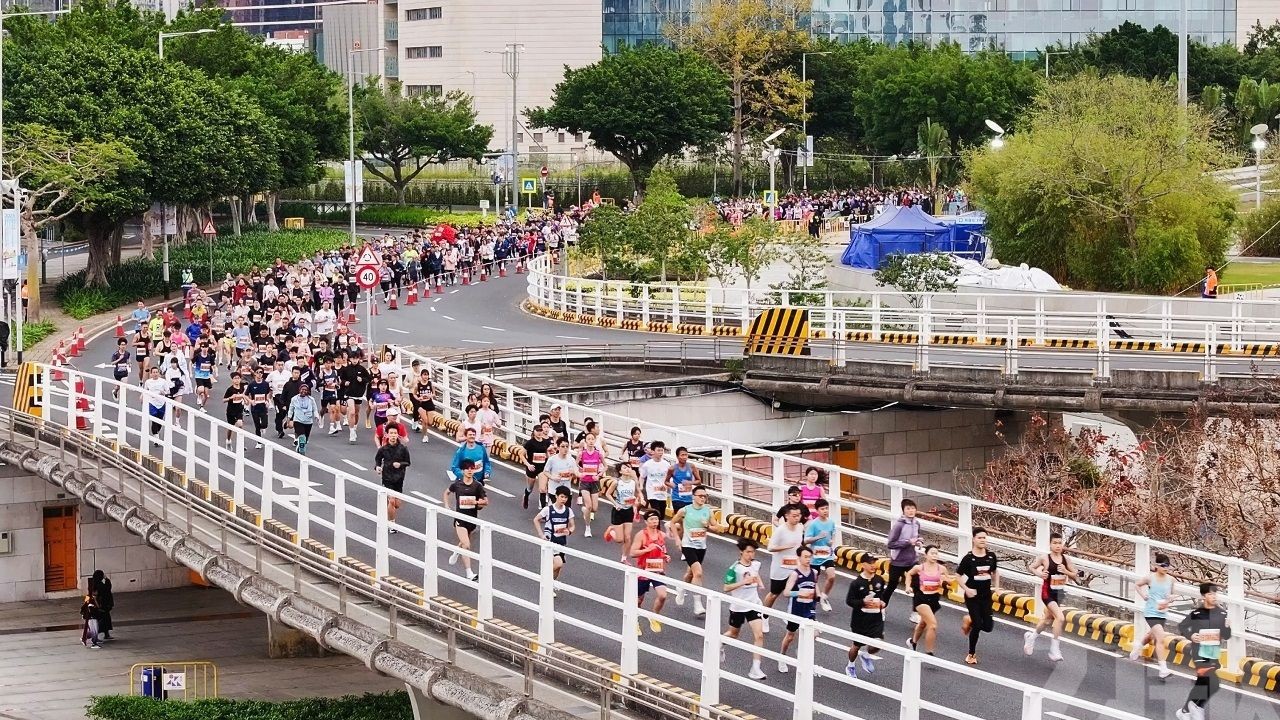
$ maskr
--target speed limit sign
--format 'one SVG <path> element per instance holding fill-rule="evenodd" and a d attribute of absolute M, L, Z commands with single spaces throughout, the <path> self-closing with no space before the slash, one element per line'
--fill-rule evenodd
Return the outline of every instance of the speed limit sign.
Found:
<path fill-rule="evenodd" d="M 362 265 L 357 268 L 356 278 L 359 286 L 365 290 L 370 290 L 378 286 L 380 282 L 381 275 L 379 270 L 376 266 Z"/>

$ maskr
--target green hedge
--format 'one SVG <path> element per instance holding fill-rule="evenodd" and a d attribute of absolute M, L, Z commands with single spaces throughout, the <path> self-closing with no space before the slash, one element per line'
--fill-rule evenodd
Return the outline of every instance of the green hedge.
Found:
<path fill-rule="evenodd" d="M 57 284 L 55 298 L 66 313 L 79 320 L 144 299 L 157 297 L 163 294 L 162 265 L 159 249 L 154 259 L 135 258 L 107 270 L 107 288 L 85 288 L 86 271 L 71 274 Z M 341 230 L 311 230 L 251 231 L 243 233 L 241 237 L 219 236 L 213 246 L 214 277 L 219 280 L 227 273 L 246 273 L 253 267 L 267 267 L 279 256 L 291 262 L 316 251 L 340 247 L 348 241 L 348 235 Z M 191 268 L 197 280 L 203 284 L 209 277 L 209 246 L 207 242 L 196 240 L 170 248 L 171 282 L 175 289 L 179 286 L 182 269 Z"/>
<path fill-rule="evenodd" d="M 357 223 L 396 227 L 422 227 L 443 223 L 455 225 L 471 226 L 481 224 L 483 220 L 480 212 L 455 213 L 414 206 L 377 205 L 363 207 L 357 210 Z M 314 205 L 296 202 L 281 203 L 282 217 L 301 217 L 312 221 L 341 222 L 349 220 L 349 210 L 343 210 L 326 213 L 318 213 Z"/>
<path fill-rule="evenodd" d="M 24 350 L 29 350 L 40 342 L 54 333 L 57 329 L 55 325 L 49 321 L 43 321 L 35 323 L 23 323 L 23 344 Z M 10 350 L 16 350 L 17 336 L 16 332 L 11 332 L 10 337 Z"/>
<path fill-rule="evenodd" d="M 408 695 L 402 691 L 335 698 L 316 698 L 279 702 L 220 699 L 184 701 L 162 701 L 150 698 L 121 696 L 94 697 L 86 710 L 87 717 L 103 720 L 412 720 L 413 714 Z"/>

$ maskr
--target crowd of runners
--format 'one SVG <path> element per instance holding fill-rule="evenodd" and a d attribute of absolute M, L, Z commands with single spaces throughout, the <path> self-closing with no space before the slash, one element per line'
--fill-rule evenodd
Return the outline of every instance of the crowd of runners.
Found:
<path fill-rule="evenodd" d="M 169 397 L 205 412 L 218 405 L 228 425 L 253 431 L 260 450 L 265 435 L 290 436 L 297 451 L 305 454 L 312 431 L 345 436 L 348 444 L 359 444 L 363 424 L 377 477 L 385 487 L 403 494 L 414 437 L 426 444 L 441 411 L 431 373 L 415 361 L 407 369 L 391 348 L 370 351 L 344 319 L 360 296 L 354 289 L 355 247 L 266 267 L 226 281 L 218 294 L 190 288 L 184 308 L 151 313 L 142 305 L 132 314 L 132 337 L 121 337 L 110 362 L 117 380 L 138 380 L 150 393 L 151 433 L 161 433 Z M 738 540 L 736 561 L 723 568 L 706 568 L 709 535 L 729 530 L 710 503 L 712 490 L 684 447 L 671 448 L 633 428 L 617 448 L 609 447 L 599 424 L 589 418 L 572 427 L 558 405 L 539 418 L 514 456 L 526 479 L 520 501 L 536 533 L 563 546 L 578 534 L 613 546 L 619 561 L 638 568 L 638 603 L 649 606 L 648 632 L 661 633 L 669 576 L 722 591 L 731 597 L 725 637 L 737 639 L 746 627 L 751 645 L 763 648 L 775 622 L 782 627 L 777 650 L 785 656 L 796 641 L 799 619 L 831 612 L 839 528 L 831 513 L 826 478 L 813 468 L 787 490 L 766 544 Z M 851 631 L 869 640 L 849 647 L 846 671 L 853 679 L 873 674 L 885 633 L 885 612 L 904 580 L 911 604 L 909 648 L 934 653 L 942 599 L 955 589 L 968 610 L 959 628 L 969 642 L 965 662 L 977 665 L 980 634 L 994 631 L 993 598 L 1001 589 L 1001 571 L 982 527 L 973 529 L 971 548 L 953 568 L 941 561 L 939 546 L 924 541 L 915 503 L 905 499 L 888 535 L 886 559 L 862 552 L 845 595 Z M 483 266 L 518 262 L 538 252 L 555 252 L 576 230 L 577 217 L 564 216 L 444 235 L 415 233 L 376 239 L 387 280 L 373 302 L 386 303 L 420 282 L 460 282 Z M 495 472 L 494 444 L 509 422 L 490 385 L 474 387 L 458 422 L 441 502 L 464 518 L 478 518 L 491 501 L 485 487 Z M 1197 683 L 1178 717 L 1198 719 L 1215 688 L 1220 646 L 1231 635 L 1213 585 L 1203 586 L 1201 601 L 1176 631 L 1196 643 Z M 1050 631 L 1048 659 L 1060 662 L 1064 588 L 1083 577 L 1056 534 L 1047 552 L 1030 563 L 1046 611 L 1024 638 L 1024 653 L 1033 655 L 1040 633 Z M 1176 597 L 1167 557 L 1157 555 L 1153 574 L 1137 583 L 1150 631 L 1133 648 L 1136 661 L 1151 647 L 1161 678 L 1169 676 L 1167 613 Z M 477 579 L 471 556 L 478 524 L 460 518 L 454 522 L 458 549 L 448 561 L 462 564 L 466 579 Z M 748 677 L 766 679 L 760 653 L 753 652 Z M 388 516 L 394 523 L 401 501 L 388 500 Z M 705 614 L 701 595 L 693 595 L 693 614 Z M 562 552 L 554 557 L 557 577 L 566 560 Z M 672 600 L 684 606 L 686 593 L 676 591 Z M 224 373 L 228 380 L 220 394 L 214 391 Z M 779 661 L 777 672 L 788 673 L 788 662 Z M 758 552 L 769 552 L 767 570 Z M 708 584 L 708 572 L 723 580 Z M 224 442 L 235 448 L 234 432 Z M 760 614 L 758 605 L 778 612 Z"/>

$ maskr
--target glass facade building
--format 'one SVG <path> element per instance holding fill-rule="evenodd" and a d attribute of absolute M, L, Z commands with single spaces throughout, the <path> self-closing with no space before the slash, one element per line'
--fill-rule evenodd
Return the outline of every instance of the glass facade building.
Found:
<path fill-rule="evenodd" d="M 991 46 L 1017 56 L 1035 55 L 1042 48 L 1059 42 L 1067 44 L 1085 41 L 1090 34 L 1102 34 L 1128 21 L 1151 28 L 1159 24 L 1177 31 L 1180 0 L 813 0 L 810 27 L 813 36 L 849 42 L 865 37 L 890 44 L 912 41 L 930 44 L 951 41 L 972 52 Z M 690 11 L 691 0 L 603 0 L 603 44 L 609 52 L 622 45 L 662 40 L 662 25 L 670 19 L 678 19 Z M 1188 0 L 1191 38 L 1208 45 L 1236 44 L 1236 0 Z"/>

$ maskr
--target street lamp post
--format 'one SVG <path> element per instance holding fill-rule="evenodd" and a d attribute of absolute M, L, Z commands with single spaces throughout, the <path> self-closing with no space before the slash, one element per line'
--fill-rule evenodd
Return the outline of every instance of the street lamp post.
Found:
<path fill-rule="evenodd" d="M 167 203 L 161 202 L 161 211 L 162 259 L 162 270 L 163 296 L 167 301 L 170 297 L 170 242 L 167 224 Z M 172 32 L 158 32 L 158 52 L 160 60 L 164 60 L 165 39 L 182 36 L 205 34 L 216 32 L 214 28 L 204 28 L 190 31 Z"/>
<path fill-rule="evenodd" d="M 802 97 L 802 142 L 806 149 L 802 166 L 802 190 L 807 193 L 807 170 L 811 158 L 808 149 L 807 118 L 807 99 L 808 95 L 807 82 L 807 57 L 812 55 L 815 56 L 830 55 L 830 51 L 802 53 L 802 83 L 806 84 L 806 90 Z"/>
<path fill-rule="evenodd" d="M 1253 126 L 1250 130 L 1254 137 L 1252 147 L 1255 153 L 1255 208 L 1260 208 L 1262 200 L 1261 197 L 1261 169 L 1262 153 L 1267 148 L 1267 143 L 1264 137 L 1270 127 L 1265 123 L 1260 123 Z"/>
<path fill-rule="evenodd" d="M 1005 130 L 993 120 L 988 119 L 984 121 L 987 128 L 996 134 L 990 141 L 990 147 L 994 150 L 998 150 L 1002 148 L 1004 144 L 1003 135 L 1005 134 Z"/>
<path fill-rule="evenodd" d="M 348 91 L 349 151 L 348 168 L 344 178 L 348 193 L 349 204 L 350 238 L 353 246 L 357 245 L 356 218 L 356 202 L 357 192 L 362 174 L 357 174 L 355 152 L 354 111 L 354 82 L 355 74 L 354 67 L 355 55 L 366 52 L 384 52 L 385 47 L 361 49 L 358 43 L 348 53 Z"/>

